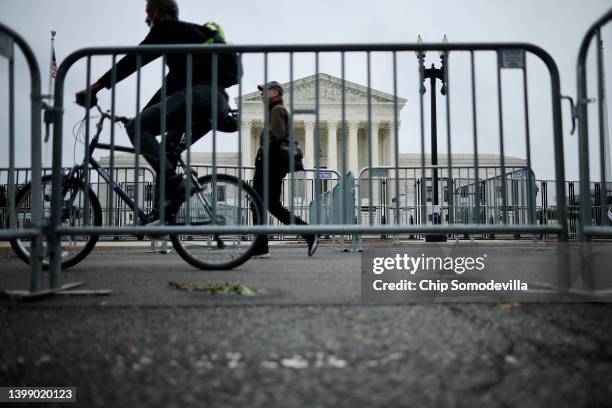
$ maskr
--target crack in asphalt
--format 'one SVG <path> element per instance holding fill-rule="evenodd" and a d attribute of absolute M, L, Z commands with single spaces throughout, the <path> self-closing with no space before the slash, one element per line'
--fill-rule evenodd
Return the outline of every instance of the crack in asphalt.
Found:
<path fill-rule="evenodd" d="M 529 312 L 524 306 L 513 310 L 520 310 L 520 313 L 526 315 L 574 337 L 587 338 L 597 346 L 595 351 L 584 350 L 579 347 L 571 347 L 567 344 L 562 345 L 547 343 L 528 336 L 522 336 L 510 331 L 494 320 L 488 319 L 478 316 L 463 308 L 453 305 L 449 308 L 455 313 L 465 318 L 469 321 L 483 328 L 498 330 L 509 343 L 509 347 L 501 352 L 494 350 L 485 343 L 481 345 L 490 352 L 499 362 L 497 366 L 499 376 L 487 386 L 476 386 L 472 390 L 484 392 L 490 391 L 500 385 L 503 381 L 513 370 L 508 368 L 509 366 L 502 361 L 502 354 L 515 355 L 518 341 L 534 348 L 537 354 L 557 363 L 581 372 L 589 381 L 593 387 L 592 391 L 594 395 L 603 395 L 609 391 L 609 377 L 606 379 L 591 375 L 590 365 L 581 364 L 581 361 L 591 363 L 602 364 L 612 364 L 612 354 L 609 350 L 609 342 L 584 329 L 568 326 L 554 317 L 544 317 Z M 536 365 L 543 369 L 548 368 L 548 364 L 539 360 L 532 360 L 529 362 Z"/>
<path fill-rule="evenodd" d="M 496 375 L 491 381 L 469 387 L 469 391 L 485 393 L 490 392 L 496 388 L 501 384 L 508 373 L 506 356 L 510 355 L 514 355 L 515 345 L 513 341 L 508 337 L 504 338 L 509 342 L 508 346 L 501 352 L 499 352 L 489 345 L 487 342 L 481 343 L 481 346 L 486 349 L 489 354 L 495 358 L 496 362 L 494 366 Z M 490 326 L 489 322 L 483 320 L 467 312 L 461 308 L 454 305 L 449 305 L 449 308 L 452 312 L 461 316 L 471 323 L 481 327 L 485 327 Z M 501 404 L 503 404 L 503 401 L 495 401 Z M 494 399 L 496 397 L 492 395 Z"/>

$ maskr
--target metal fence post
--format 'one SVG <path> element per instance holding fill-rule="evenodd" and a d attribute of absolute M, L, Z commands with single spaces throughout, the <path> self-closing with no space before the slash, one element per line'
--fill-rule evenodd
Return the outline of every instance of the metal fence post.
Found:
<path fill-rule="evenodd" d="M 602 107 L 603 101 L 603 75 L 601 51 L 599 42 L 601 33 L 601 28 L 612 21 L 612 9 L 610 9 L 589 28 L 582 39 L 577 61 L 577 107 L 579 158 L 580 182 L 580 222 L 581 254 L 582 258 L 581 267 L 581 273 L 582 279 L 589 288 L 595 288 L 594 273 L 592 268 L 591 243 L 593 236 L 612 237 L 612 229 L 607 225 L 603 224 L 605 211 L 603 207 L 607 205 L 606 181 L 604 143 L 609 143 L 603 136 L 604 111 Z M 597 49 L 597 65 L 598 111 L 600 131 L 599 145 L 600 151 L 600 170 L 601 182 L 604 187 L 600 194 L 600 216 L 602 222 L 601 226 L 593 226 L 591 198 L 591 183 L 589 169 L 590 162 L 589 157 L 589 129 L 587 104 L 594 101 L 588 98 L 587 91 L 587 56 L 591 43 L 594 38 L 598 40 Z"/>
<path fill-rule="evenodd" d="M 14 49 L 16 44 L 24 55 L 29 69 L 31 92 L 30 96 L 31 118 L 31 145 L 32 191 L 40 193 L 41 187 L 42 161 L 41 150 L 41 115 L 42 103 L 40 71 L 32 50 L 22 37 L 5 25 L 0 24 L 0 55 L 9 59 L 9 111 L 9 160 L 14 171 Z M 17 191 L 9 185 L 9 203 L 11 207 L 9 211 L 12 224 L 7 231 L 3 231 L 0 235 L 0 239 L 10 239 L 22 237 L 30 237 L 31 241 L 30 279 L 28 291 L 5 291 L 11 296 L 26 298 L 40 295 L 42 291 L 42 227 L 42 198 L 40 194 L 33 194 L 31 206 L 31 226 L 28 231 L 19 231 L 16 227 L 14 209 L 14 195 Z"/>

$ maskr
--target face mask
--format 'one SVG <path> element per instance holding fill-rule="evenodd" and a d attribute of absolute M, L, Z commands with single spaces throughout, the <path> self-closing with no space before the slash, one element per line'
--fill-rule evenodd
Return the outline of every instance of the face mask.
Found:
<path fill-rule="evenodd" d="M 154 18 L 156 13 L 150 16 L 148 15 L 145 21 L 148 27 L 151 28 L 153 26 L 154 22 Z"/>

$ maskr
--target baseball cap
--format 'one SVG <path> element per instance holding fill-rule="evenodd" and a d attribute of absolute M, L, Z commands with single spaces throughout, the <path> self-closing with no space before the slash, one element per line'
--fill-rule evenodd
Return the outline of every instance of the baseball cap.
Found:
<path fill-rule="evenodd" d="M 284 92 L 282 86 L 276 81 L 272 81 L 267 83 L 268 89 L 276 89 L 282 96 Z M 257 86 L 258 90 L 262 91 L 264 90 L 265 84 L 262 84 Z"/>

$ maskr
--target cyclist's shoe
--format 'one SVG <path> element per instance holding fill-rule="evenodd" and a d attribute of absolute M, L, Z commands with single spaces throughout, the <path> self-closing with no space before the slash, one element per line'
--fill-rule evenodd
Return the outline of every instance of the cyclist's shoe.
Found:
<path fill-rule="evenodd" d="M 170 209 L 177 209 L 183 201 L 185 196 L 187 181 L 182 175 L 174 175 L 166 178 L 165 192 L 166 202 L 166 217 Z"/>
<path fill-rule="evenodd" d="M 314 234 L 312 234 L 306 236 L 307 243 L 308 247 L 308 255 L 309 257 L 313 256 L 316 251 L 318 247 L 318 236 Z"/>
<path fill-rule="evenodd" d="M 168 234 L 160 233 L 162 234 L 149 234 L 150 238 L 158 240 L 167 239 L 169 238 Z M 159 219 L 157 220 L 156 220 L 146 224 L 147 227 L 152 227 L 159 226 L 163 225 Z"/>
<path fill-rule="evenodd" d="M 178 174 L 176 174 L 166 178 L 165 191 L 166 189 L 166 198 L 171 197 L 181 185 L 183 181 L 183 176 Z"/>
<path fill-rule="evenodd" d="M 142 225 L 151 226 L 159 222 L 160 218 L 159 209 L 155 208 L 151 212 L 145 219 Z M 177 206 L 167 202 L 165 209 L 165 218 L 166 222 L 174 217 L 175 213 L 177 209 Z"/>
<path fill-rule="evenodd" d="M 148 225 L 155 222 L 159 220 L 159 218 L 160 218 L 158 209 L 153 209 L 150 214 L 146 217 L 143 223 L 143 225 Z"/>
<path fill-rule="evenodd" d="M 165 213 L 165 217 L 166 222 L 174 218 L 184 200 L 185 194 L 190 182 L 192 184 L 192 191 L 197 191 L 197 186 L 193 185 L 193 181 L 190 179 L 186 179 L 181 175 L 175 175 L 167 178 L 165 190 L 166 190 Z M 155 208 L 146 218 L 142 225 L 151 226 L 159 224 L 160 215 L 159 208 Z"/>

